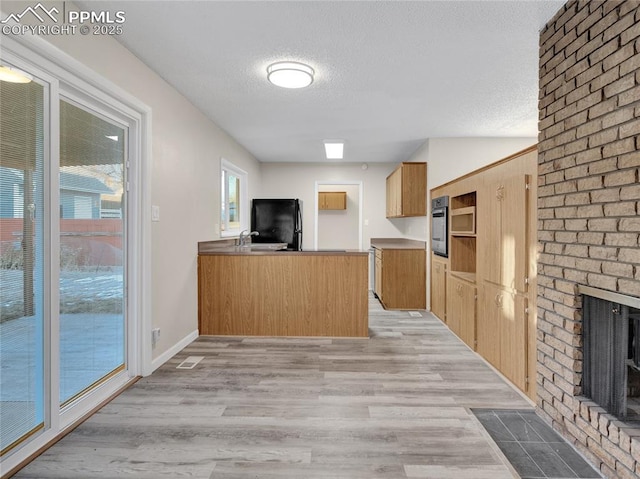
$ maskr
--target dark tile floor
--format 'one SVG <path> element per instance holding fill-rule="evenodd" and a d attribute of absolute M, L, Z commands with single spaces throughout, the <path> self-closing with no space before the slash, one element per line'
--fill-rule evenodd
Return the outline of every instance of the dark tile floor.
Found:
<path fill-rule="evenodd" d="M 548 425 L 531 410 L 485 409 L 475 408 L 471 410 L 496 443 L 522 479 L 552 478 L 556 479 L 573 478 L 601 478 L 602 476 L 575 451 L 571 446 Z"/>

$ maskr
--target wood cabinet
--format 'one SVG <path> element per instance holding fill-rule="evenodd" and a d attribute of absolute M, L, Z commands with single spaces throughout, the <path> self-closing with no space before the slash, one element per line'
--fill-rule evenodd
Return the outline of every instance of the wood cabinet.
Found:
<path fill-rule="evenodd" d="M 347 196 L 346 192 L 318 192 L 318 210 L 345 210 L 347 206 Z"/>
<path fill-rule="evenodd" d="M 437 257 L 432 256 L 431 273 L 431 312 L 443 321 L 447 322 L 446 311 L 446 291 L 447 263 Z"/>
<path fill-rule="evenodd" d="M 385 309 L 426 309 L 426 249 L 404 249 L 376 248 L 375 279 L 375 292 Z"/>
<path fill-rule="evenodd" d="M 386 184 L 386 214 L 387 218 L 398 217 L 426 216 L 426 163 L 419 163 L 403 162 L 387 177 Z"/>
<path fill-rule="evenodd" d="M 481 200 L 484 206 L 479 215 L 479 247 L 483 252 L 480 258 L 479 268 L 483 279 L 495 284 L 521 292 L 527 291 L 529 276 L 528 268 L 529 236 L 529 188 L 532 178 L 528 175 L 518 175 L 507 178 L 490 178 L 481 191 Z"/>
<path fill-rule="evenodd" d="M 519 388 L 525 392 L 527 388 L 527 369 L 528 347 L 527 335 L 528 313 L 526 296 L 490 283 L 485 281 L 481 286 L 481 306 L 478 310 L 477 331 L 477 352 L 490 362 Z"/>
<path fill-rule="evenodd" d="M 450 273 L 446 279 L 447 289 L 446 303 L 447 313 L 447 324 L 451 330 L 471 348 L 475 350 L 476 330 L 476 288 L 475 283 L 466 281 Z"/>
<path fill-rule="evenodd" d="M 441 258 L 432 254 L 431 309 L 464 341 L 492 364 L 531 398 L 535 399 L 536 355 L 536 262 L 537 182 L 533 181 L 537 174 L 537 149 L 533 147 L 432 190 L 431 197 L 448 196 L 450 204 L 449 233 L 449 258 Z M 446 299 L 444 317 L 434 311 L 442 308 L 440 297 L 443 293 Z M 475 338 L 472 333 L 475 318 Z M 445 274 L 438 268 L 447 268 Z"/>

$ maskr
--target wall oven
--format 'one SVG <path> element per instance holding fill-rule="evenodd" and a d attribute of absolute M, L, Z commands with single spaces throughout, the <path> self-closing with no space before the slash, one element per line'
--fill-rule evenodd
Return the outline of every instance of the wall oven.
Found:
<path fill-rule="evenodd" d="M 448 216 L 449 196 L 444 196 L 432 199 L 432 206 L 431 215 L 432 219 L 431 228 L 431 247 L 433 252 L 437 255 L 445 257 L 448 257 Z"/>

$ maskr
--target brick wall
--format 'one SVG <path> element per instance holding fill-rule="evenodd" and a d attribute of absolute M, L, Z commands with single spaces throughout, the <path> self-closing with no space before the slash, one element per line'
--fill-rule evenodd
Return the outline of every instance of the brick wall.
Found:
<path fill-rule="evenodd" d="M 581 306 L 576 287 L 581 284 L 640 297 L 640 2 L 636 0 L 579 1 L 571 0 L 563 7 L 540 33 L 540 107 L 538 230 L 540 246 L 538 281 L 538 412 L 583 452 L 607 477 L 640 478 L 640 430 L 617 421 L 598 406 L 581 396 L 582 374 Z"/>

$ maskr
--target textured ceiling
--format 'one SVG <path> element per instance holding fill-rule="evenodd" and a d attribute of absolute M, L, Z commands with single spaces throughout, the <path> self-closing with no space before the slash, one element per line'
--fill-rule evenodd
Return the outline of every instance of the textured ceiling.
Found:
<path fill-rule="evenodd" d="M 323 139 L 345 138 L 345 162 L 404 161 L 429 137 L 496 137 L 537 136 L 538 33 L 564 2 L 555 0 L 533 1 L 484 1 L 135 1 L 79 1 L 83 8 L 126 11 L 126 22 L 119 40 L 261 161 L 324 161 Z M 309 64 L 318 72 L 311 87 L 300 90 L 279 89 L 266 81 L 266 66 L 277 60 L 294 60 Z"/>

